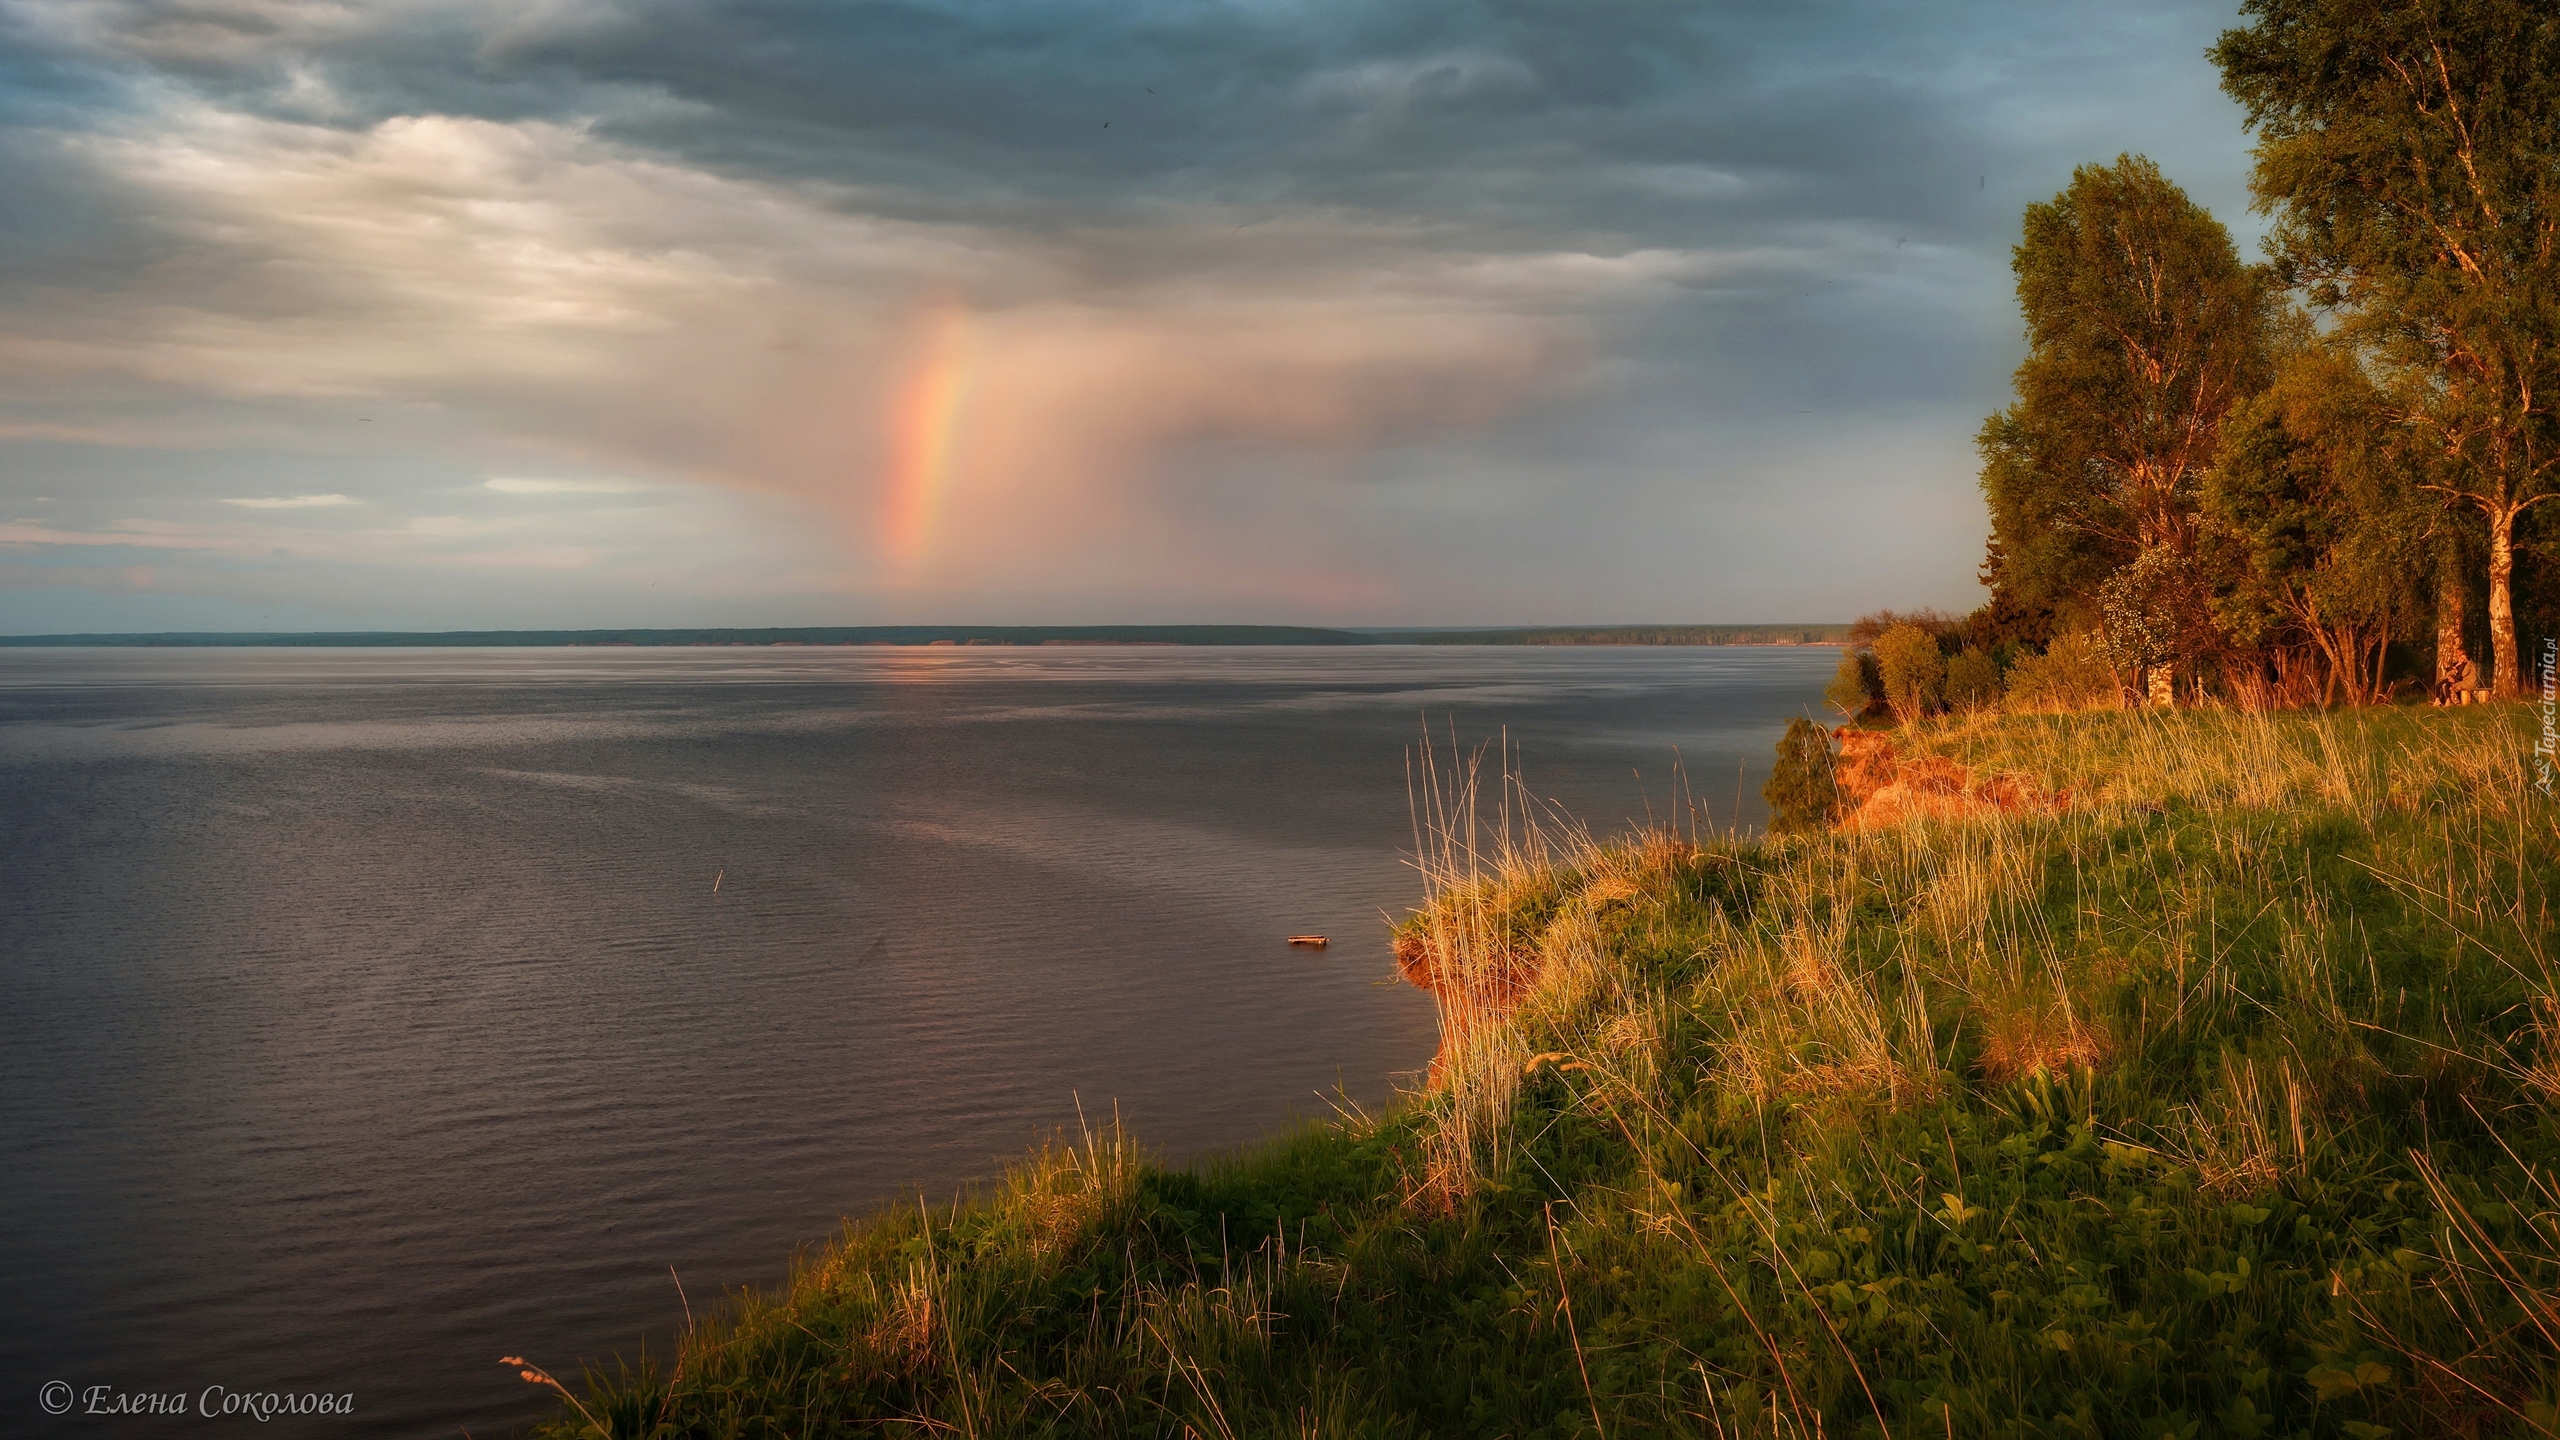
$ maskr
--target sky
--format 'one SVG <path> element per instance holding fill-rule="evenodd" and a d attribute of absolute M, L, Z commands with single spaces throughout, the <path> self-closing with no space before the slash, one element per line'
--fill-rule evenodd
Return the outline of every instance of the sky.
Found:
<path fill-rule="evenodd" d="M 2118 0 L 1249 0 L 0 0 L 0 632 L 951 623 L 1568 624 L 1841 620 L 1881 606 L 1971 609 L 1985 528 L 1972 440 L 2024 350 L 2007 261 L 2023 205 L 2059 191 L 2075 165 L 2145 152 L 2256 251 L 2242 120 L 2203 54 L 2234 8 Z"/>

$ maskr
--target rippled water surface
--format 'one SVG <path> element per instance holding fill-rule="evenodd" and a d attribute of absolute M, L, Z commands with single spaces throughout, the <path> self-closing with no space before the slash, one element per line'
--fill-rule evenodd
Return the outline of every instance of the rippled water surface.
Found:
<path fill-rule="evenodd" d="M 1507 727 L 1533 786 L 1600 827 L 1670 808 L 1675 749 L 1713 823 L 1752 819 L 1775 731 L 1815 704 L 1831 649 L 1374 649 L 0 651 L 0 1281 L 6 1300 L 0 1430 L 12 1434 L 503 1435 L 545 1407 L 494 1358 L 521 1352 L 560 1369 L 672 1329 L 678 1273 L 698 1306 L 725 1287 L 779 1280 L 790 1255 L 853 1213 L 990 1175 L 1077 1113 L 1119 1110 L 1147 1143 L 1178 1155 L 1244 1142 L 1341 1091 L 1373 1105 L 1434 1046 L 1428 1001 L 1392 981 L 1382 914 L 1413 899 L 1405 754 L 1425 720 L 1475 741 Z M 34 1398 L 53 1379 L 139 1392 L 322 1390 L 356 1396 L 352 1422 L 50 1421 Z M 1336 937 L 1323 953 L 1283 948 L 1301 930 Z"/>

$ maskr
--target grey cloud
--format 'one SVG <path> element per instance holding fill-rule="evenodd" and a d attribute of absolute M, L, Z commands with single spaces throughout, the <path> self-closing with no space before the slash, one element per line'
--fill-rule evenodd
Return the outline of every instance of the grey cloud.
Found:
<path fill-rule="evenodd" d="M 855 422 L 784 444 L 761 432 L 890 383 L 899 304 L 943 285 L 1029 334 L 1051 314 L 1101 315 L 1134 387 L 1156 386 L 1187 350 L 1307 393 L 1161 419 L 1177 451 L 1132 458 L 1168 523 L 1198 523 L 1209 550 L 1247 532 L 1325 546 L 1324 524 L 1377 537 L 1373 564 L 1405 575 L 1381 620 L 1469 619 L 1486 562 L 1556 604 L 1487 620 L 1743 614 L 1639 566 L 1724 554 L 1730 594 L 1794 585 L 1801 615 L 1848 606 L 1850 582 L 1810 582 L 1784 536 L 1821 533 L 1844 504 L 1876 504 L 1892 469 L 1947 515 L 1924 530 L 1979 536 L 1966 448 L 1981 414 L 1999 403 L 2018 340 L 2005 266 L 2021 203 L 2059 189 L 2073 163 L 2144 149 L 2238 229 L 2245 140 L 2200 54 L 2230 10 L 2186 3 L 1598 3 L 1594 0 L 1289 0 L 1266 4 L 389 0 L 0 0 L 0 183 L 31 202 L 0 210 L 0 346 L 15 403 L 0 407 L 0 502 L 93 471 L 102 523 L 133 503 L 203 503 L 214 482 L 129 447 L 114 466 L 65 464 L 76 432 L 153 437 L 236 485 L 240 452 L 279 472 L 263 496 L 339 490 L 400 500 L 573 456 L 611 473 L 654 459 L 682 476 L 841 475 Z M 508 330 L 469 307 L 480 277 L 402 272 L 433 246 L 364 231 L 362 260 L 343 258 L 372 208 L 445 227 L 556 203 L 564 266 L 614 256 L 657 277 L 591 295 L 573 328 Z M 328 214 L 257 214 L 277 190 L 216 191 L 154 149 L 199 113 L 230 127 L 203 139 L 205 165 L 338 165 Z M 415 116 L 490 122 L 474 164 L 521 166 L 477 193 L 472 170 L 421 180 L 368 158 Z M 1865 557 L 1881 602 L 1969 604 L 1972 539 Z M 1313 320 L 1336 337 L 1358 316 L 1415 344 L 1335 345 L 1331 379 L 1231 333 Z M 331 382 L 382 398 L 384 434 L 358 435 Z M 1688 495 L 1724 509 L 1682 540 L 1639 517 L 1680 512 Z M 397 434 L 357 480 L 321 478 Z M 1408 414 L 1360 411 L 1370 395 L 1411 400 Z M 1512 529 L 1451 521 L 1478 502 Z"/>
<path fill-rule="evenodd" d="M 180 84 L 266 114 L 353 129 L 410 113 L 559 121 L 720 174 L 791 184 L 851 214 L 1001 228 L 1107 284 L 1118 274 L 1369 268 L 1401 256 L 1770 247 L 1835 249 L 1860 224 L 1867 248 L 1911 238 L 1999 255 L 2022 197 L 2057 189 L 2070 166 L 2128 143 L 2085 138 L 2071 111 L 2085 92 L 2162 92 L 2164 74 L 2184 75 L 2170 108 L 2216 100 L 2200 63 L 2160 35 L 2209 36 L 2214 12 L 2025 4 L 1597 4 L 1568 0 L 1318 0 L 1262 5 L 820 3 L 816 0 L 573 0 L 549 5 L 339 5 L 300 0 L 104 0 L 74 7 L 18 7 L 13 30 L 61 92 L 99 95 L 109 73 Z M 149 225 L 55 220 L 50 240 L 105 238 L 138 261 Z M 0 161 L 65 189 L 42 144 L 19 144 Z M 2206 198 L 2230 205 L 2228 162 Z"/>
<path fill-rule="evenodd" d="M 2039 92 L 2064 105 L 2074 90 L 2197 62 L 2152 46 L 2157 16 L 2096 6 L 1847 4 L 1673 5 L 1536 0 L 1323 0 L 1267 5 L 1051 3 L 996 6 L 760 0 L 358 8 L 277 0 L 108 0 L 42 31 L 64 62 L 145 68 L 281 114 L 359 125 L 410 113 L 592 119 L 600 132 L 723 170 L 858 187 L 860 203 L 916 217 L 1070 222 L 1116 208 L 1169 203 L 1265 207 L 1328 205 L 1474 224 L 1487 244 L 1530 231 L 1651 244 L 1804 219 L 1883 213 L 1979 232 L 1954 183 L 2071 137 L 2019 133 L 2015 97 Z M 1715 166 L 1742 183 L 1691 194 L 1646 179 L 1663 167 Z M 313 114 L 315 89 L 342 109 Z"/>

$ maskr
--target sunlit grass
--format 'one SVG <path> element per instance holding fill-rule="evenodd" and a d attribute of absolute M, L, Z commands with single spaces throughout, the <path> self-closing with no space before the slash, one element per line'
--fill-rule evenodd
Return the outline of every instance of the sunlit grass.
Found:
<path fill-rule="evenodd" d="M 2560 867 L 2560 809 L 2528 785 L 2525 713 L 2512 707 L 2313 715 L 2120 713 L 1957 720 L 1909 736 L 1916 747 L 2071 793 L 2062 811 L 1766 841 L 1657 832 L 1603 845 L 1459 757 L 1424 756 L 1415 789 L 1426 902 L 1399 930 L 1399 960 L 1442 1001 L 1445 1045 L 1428 1083 L 1382 1117 L 1349 1116 L 1188 1171 L 1149 1164 L 1110 1126 L 1038 1157 L 978 1203 L 862 1221 L 782 1288 L 697 1327 L 678 1359 L 594 1379 L 586 1407 L 615 1435 L 861 1434 L 1406 1435 L 2464 1435 L 2560 1433 L 2560 975 L 2553 970 L 2549 882 Z"/>

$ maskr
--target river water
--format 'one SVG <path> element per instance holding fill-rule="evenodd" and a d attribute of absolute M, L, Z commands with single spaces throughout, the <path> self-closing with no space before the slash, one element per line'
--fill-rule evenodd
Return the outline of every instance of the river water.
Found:
<path fill-rule="evenodd" d="M 681 1303 L 781 1279 L 791 1255 L 858 1213 L 987 1178 L 1061 1126 L 1117 1110 L 1143 1142 L 1177 1157 L 1240 1143 L 1343 1098 L 1374 1107 L 1428 1058 L 1436 1033 L 1426 997 L 1393 983 L 1384 916 L 1416 898 L 1406 764 L 1425 723 L 1470 745 L 1507 733 L 1531 788 L 1605 831 L 1638 816 L 1753 823 L 1776 732 L 1817 707 L 1832 649 L 1052 648 L 1035 649 L 0 650 L 0 1432 L 30 1435 L 504 1435 L 548 1407 L 495 1359 L 519 1352 L 560 1371 L 670 1334 Z M 277 1422 L 46 1415 L 37 1392 L 50 1381 L 134 1396 L 313 1391 L 354 1396 L 352 1418 Z M 1323 952 L 1283 947 L 1299 931 L 1333 936 Z"/>

